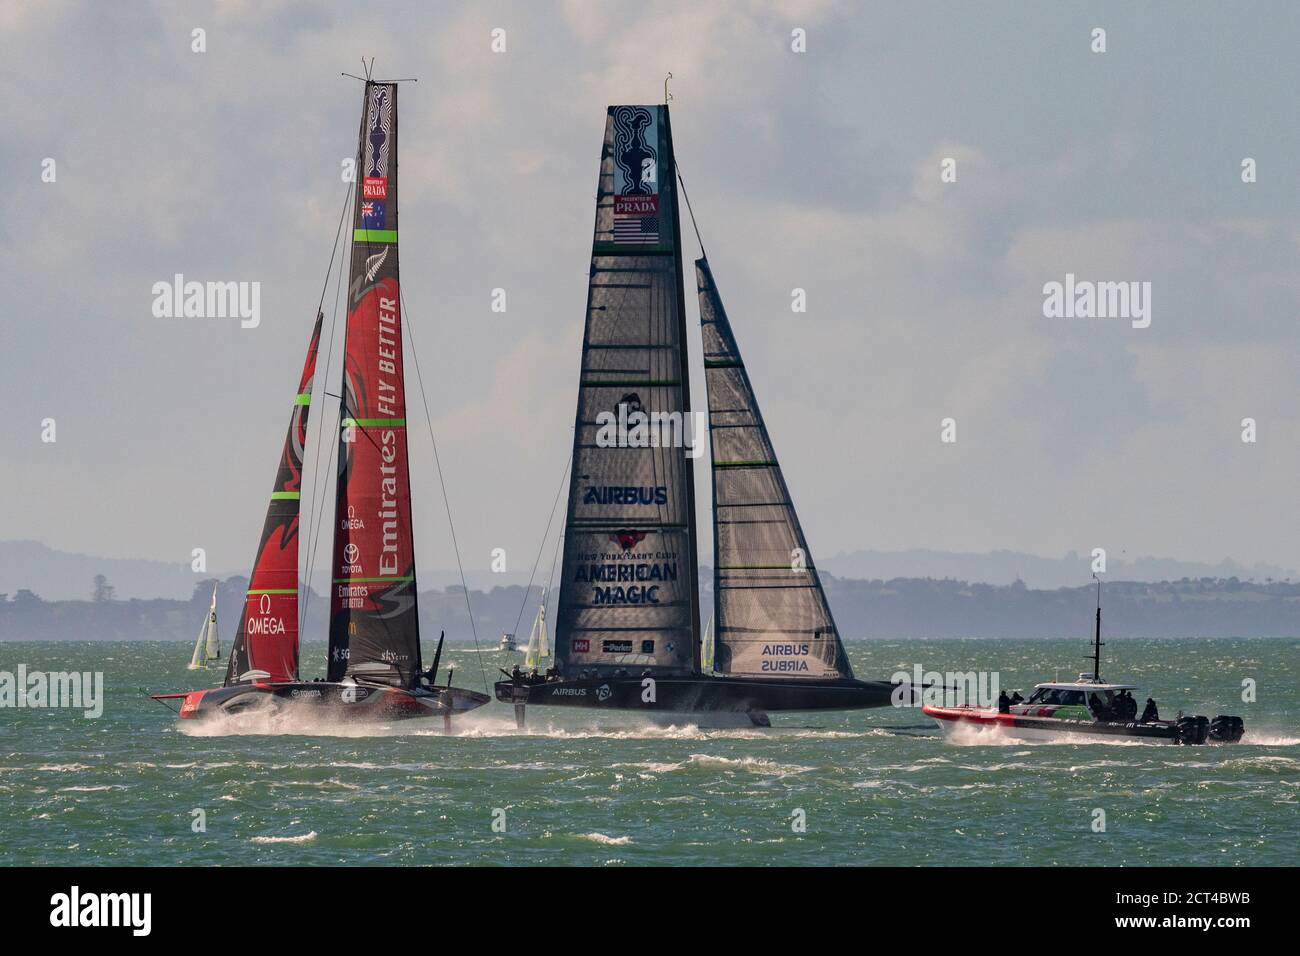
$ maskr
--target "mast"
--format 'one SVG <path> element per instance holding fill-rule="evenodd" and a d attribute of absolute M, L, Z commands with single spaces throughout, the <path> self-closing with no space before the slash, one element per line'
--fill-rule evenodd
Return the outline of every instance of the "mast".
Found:
<path fill-rule="evenodd" d="M 235 684 L 248 672 L 265 672 L 271 682 L 291 682 L 298 677 L 298 591 L 299 517 L 303 462 L 312 389 L 323 317 L 318 311 L 307 352 L 282 453 L 246 595 L 245 604 L 228 661 L 224 686 Z"/>
<path fill-rule="evenodd" d="M 329 681 L 355 675 L 401 687 L 414 687 L 421 670 L 403 368 L 401 302 L 398 269 L 397 159 L 397 84 L 366 81 L 358 148 L 360 190 L 356 194 L 343 371 L 330 614 Z"/>
<path fill-rule="evenodd" d="M 665 102 L 662 108 L 667 157 L 666 176 L 668 193 L 672 200 L 670 209 L 672 228 L 673 258 L 675 269 L 673 289 L 676 299 L 682 412 L 683 416 L 683 436 L 689 435 L 696 448 L 705 436 L 686 432 L 684 423 L 691 422 L 691 393 L 689 379 L 690 360 L 687 345 L 683 262 L 681 252 L 679 205 L 676 200 L 677 175 L 668 102 L 672 95 L 666 91 L 670 72 L 665 79 Z M 685 489 L 689 531 L 689 545 L 687 559 L 689 578 L 692 668 L 693 673 L 700 673 L 702 636 L 700 621 L 699 586 L 695 491 L 693 458 L 687 455 L 685 459 Z"/>
<path fill-rule="evenodd" d="M 678 208 L 667 106 L 610 106 L 607 114 L 598 188 L 560 588 L 555 625 L 555 667 L 562 676 L 581 674 L 685 675 L 699 670 L 699 621 L 693 469 L 685 447 L 690 409 Z M 670 424 L 663 430 L 649 428 L 652 415 Z"/>
<path fill-rule="evenodd" d="M 706 258 L 696 261 L 708 403 L 714 501 L 714 668 L 718 673 L 763 678 L 853 678 L 850 666 L 728 318 Z"/>
<path fill-rule="evenodd" d="M 1093 576 L 1097 583 L 1096 598 L 1095 637 L 1093 660 L 1094 665 L 1093 680 L 1100 683 L 1099 665 L 1100 655 L 1100 649 L 1103 645 L 1100 632 L 1101 624 L 1101 612 L 1100 603 L 1101 583 L 1095 574 Z"/>

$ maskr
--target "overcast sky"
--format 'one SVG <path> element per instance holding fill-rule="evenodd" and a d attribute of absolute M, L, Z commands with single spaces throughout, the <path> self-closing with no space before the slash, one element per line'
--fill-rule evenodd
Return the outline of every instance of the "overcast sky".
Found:
<path fill-rule="evenodd" d="M 506 547 L 512 573 L 531 564 L 570 447 L 600 145 L 606 104 L 657 102 L 670 69 L 676 149 L 719 283 L 815 557 L 858 549 L 1020 550 L 1050 555 L 1091 550 L 1300 566 L 1300 270 L 1300 126 L 1298 122 L 1300 8 L 1293 4 L 874 4 L 756 0 L 732 3 L 202 4 L 2 4 L 0 14 L 3 390 L 0 535 L 106 556 L 183 560 L 204 546 L 211 570 L 247 571 L 256 544 L 344 193 L 339 163 L 355 151 L 360 85 L 339 75 L 373 55 L 379 78 L 419 77 L 400 91 L 402 282 L 466 566 L 485 570 L 493 547 Z M 262 321 L 154 318 L 151 285 L 177 273 L 196 280 L 260 281 Z M 1043 283 L 1079 279 L 1152 282 L 1152 323 L 1043 317 Z M 426 568 L 455 564 L 409 357 L 417 556 Z M 692 282 L 687 312 L 697 364 L 699 337 Z M 942 418 L 957 420 L 957 444 L 940 444 Z M 957 159 L 957 183 L 939 182 L 943 158 Z M 1242 158 L 1257 160 L 1258 183 L 1241 182 Z M 1258 443 L 1240 441 L 1244 417 L 1257 419 Z M 807 313 L 791 313 L 792 288 L 807 290 Z M 807 30 L 807 53 L 790 51 L 792 29 Z M 57 419 L 57 443 L 41 443 L 44 418 Z M 508 291 L 505 315 L 489 310 L 496 287 Z M 206 30 L 207 53 L 191 53 L 193 28 Z M 57 182 L 41 182 L 43 158 L 57 161 Z M 1106 53 L 1092 53 L 1094 27 L 1106 29 Z M 495 27 L 506 30 L 506 53 L 489 48 Z M 695 240 L 684 226 L 688 282 Z M 712 553 L 702 506 L 702 554 Z"/>

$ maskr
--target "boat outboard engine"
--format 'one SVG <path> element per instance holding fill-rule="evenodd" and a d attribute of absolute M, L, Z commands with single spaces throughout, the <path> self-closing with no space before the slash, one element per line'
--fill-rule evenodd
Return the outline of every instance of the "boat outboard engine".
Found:
<path fill-rule="evenodd" d="M 1180 717 L 1175 723 L 1175 740 L 1178 744 L 1191 745 L 1197 745 L 1205 743 L 1209 733 L 1209 719 L 1202 715 Z"/>
<path fill-rule="evenodd" d="M 1238 743 L 1244 734 L 1244 723 L 1241 717 L 1223 715 L 1218 715 L 1210 722 L 1208 738 L 1212 741 L 1222 743 Z"/>

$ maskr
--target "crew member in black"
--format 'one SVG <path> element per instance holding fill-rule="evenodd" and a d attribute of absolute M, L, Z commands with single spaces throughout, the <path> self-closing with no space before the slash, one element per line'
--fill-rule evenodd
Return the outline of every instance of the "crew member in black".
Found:
<path fill-rule="evenodd" d="M 1141 722 L 1155 721 L 1159 719 L 1156 703 L 1153 698 L 1148 697 L 1144 711 L 1141 718 Z"/>
<path fill-rule="evenodd" d="M 1009 713 L 1011 702 L 1005 690 L 1001 690 L 998 700 L 998 709 L 999 713 Z"/>

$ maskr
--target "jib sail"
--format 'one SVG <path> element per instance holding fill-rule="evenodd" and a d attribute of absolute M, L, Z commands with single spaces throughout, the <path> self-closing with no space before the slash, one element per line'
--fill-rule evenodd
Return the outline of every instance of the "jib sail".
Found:
<path fill-rule="evenodd" d="M 367 82 L 365 89 L 357 180 L 342 393 L 331 596 L 329 679 L 336 682 L 349 674 L 405 687 L 414 686 L 420 663 L 402 350 L 402 333 L 398 269 L 397 164 L 397 84 Z"/>
<path fill-rule="evenodd" d="M 853 676 L 707 260 L 696 261 L 711 439 L 714 510 L 715 671 L 722 674 L 767 677 L 849 678 Z"/>
<path fill-rule="evenodd" d="M 610 106 L 607 114 L 598 190 L 555 645 L 556 666 L 562 675 L 616 673 L 689 673 L 698 667 L 699 622 L 695 547 L 695 517 L 692 463 L 685 446 L 691 438 L 678 213 L 668 109 L 657 106 Z"/>
<path fill-rule="evenodd" d="M 298 605 L 299 518 L 303 460 L 313 382 L 323 318 L 318 312 L 307 353 L 284 446 L 246 596 L 246 601 L 229 658 L 224 685 L 232 685 L 251 672 L 265 672 L 273 683 L 297 679 L 299 646 Z"/>

